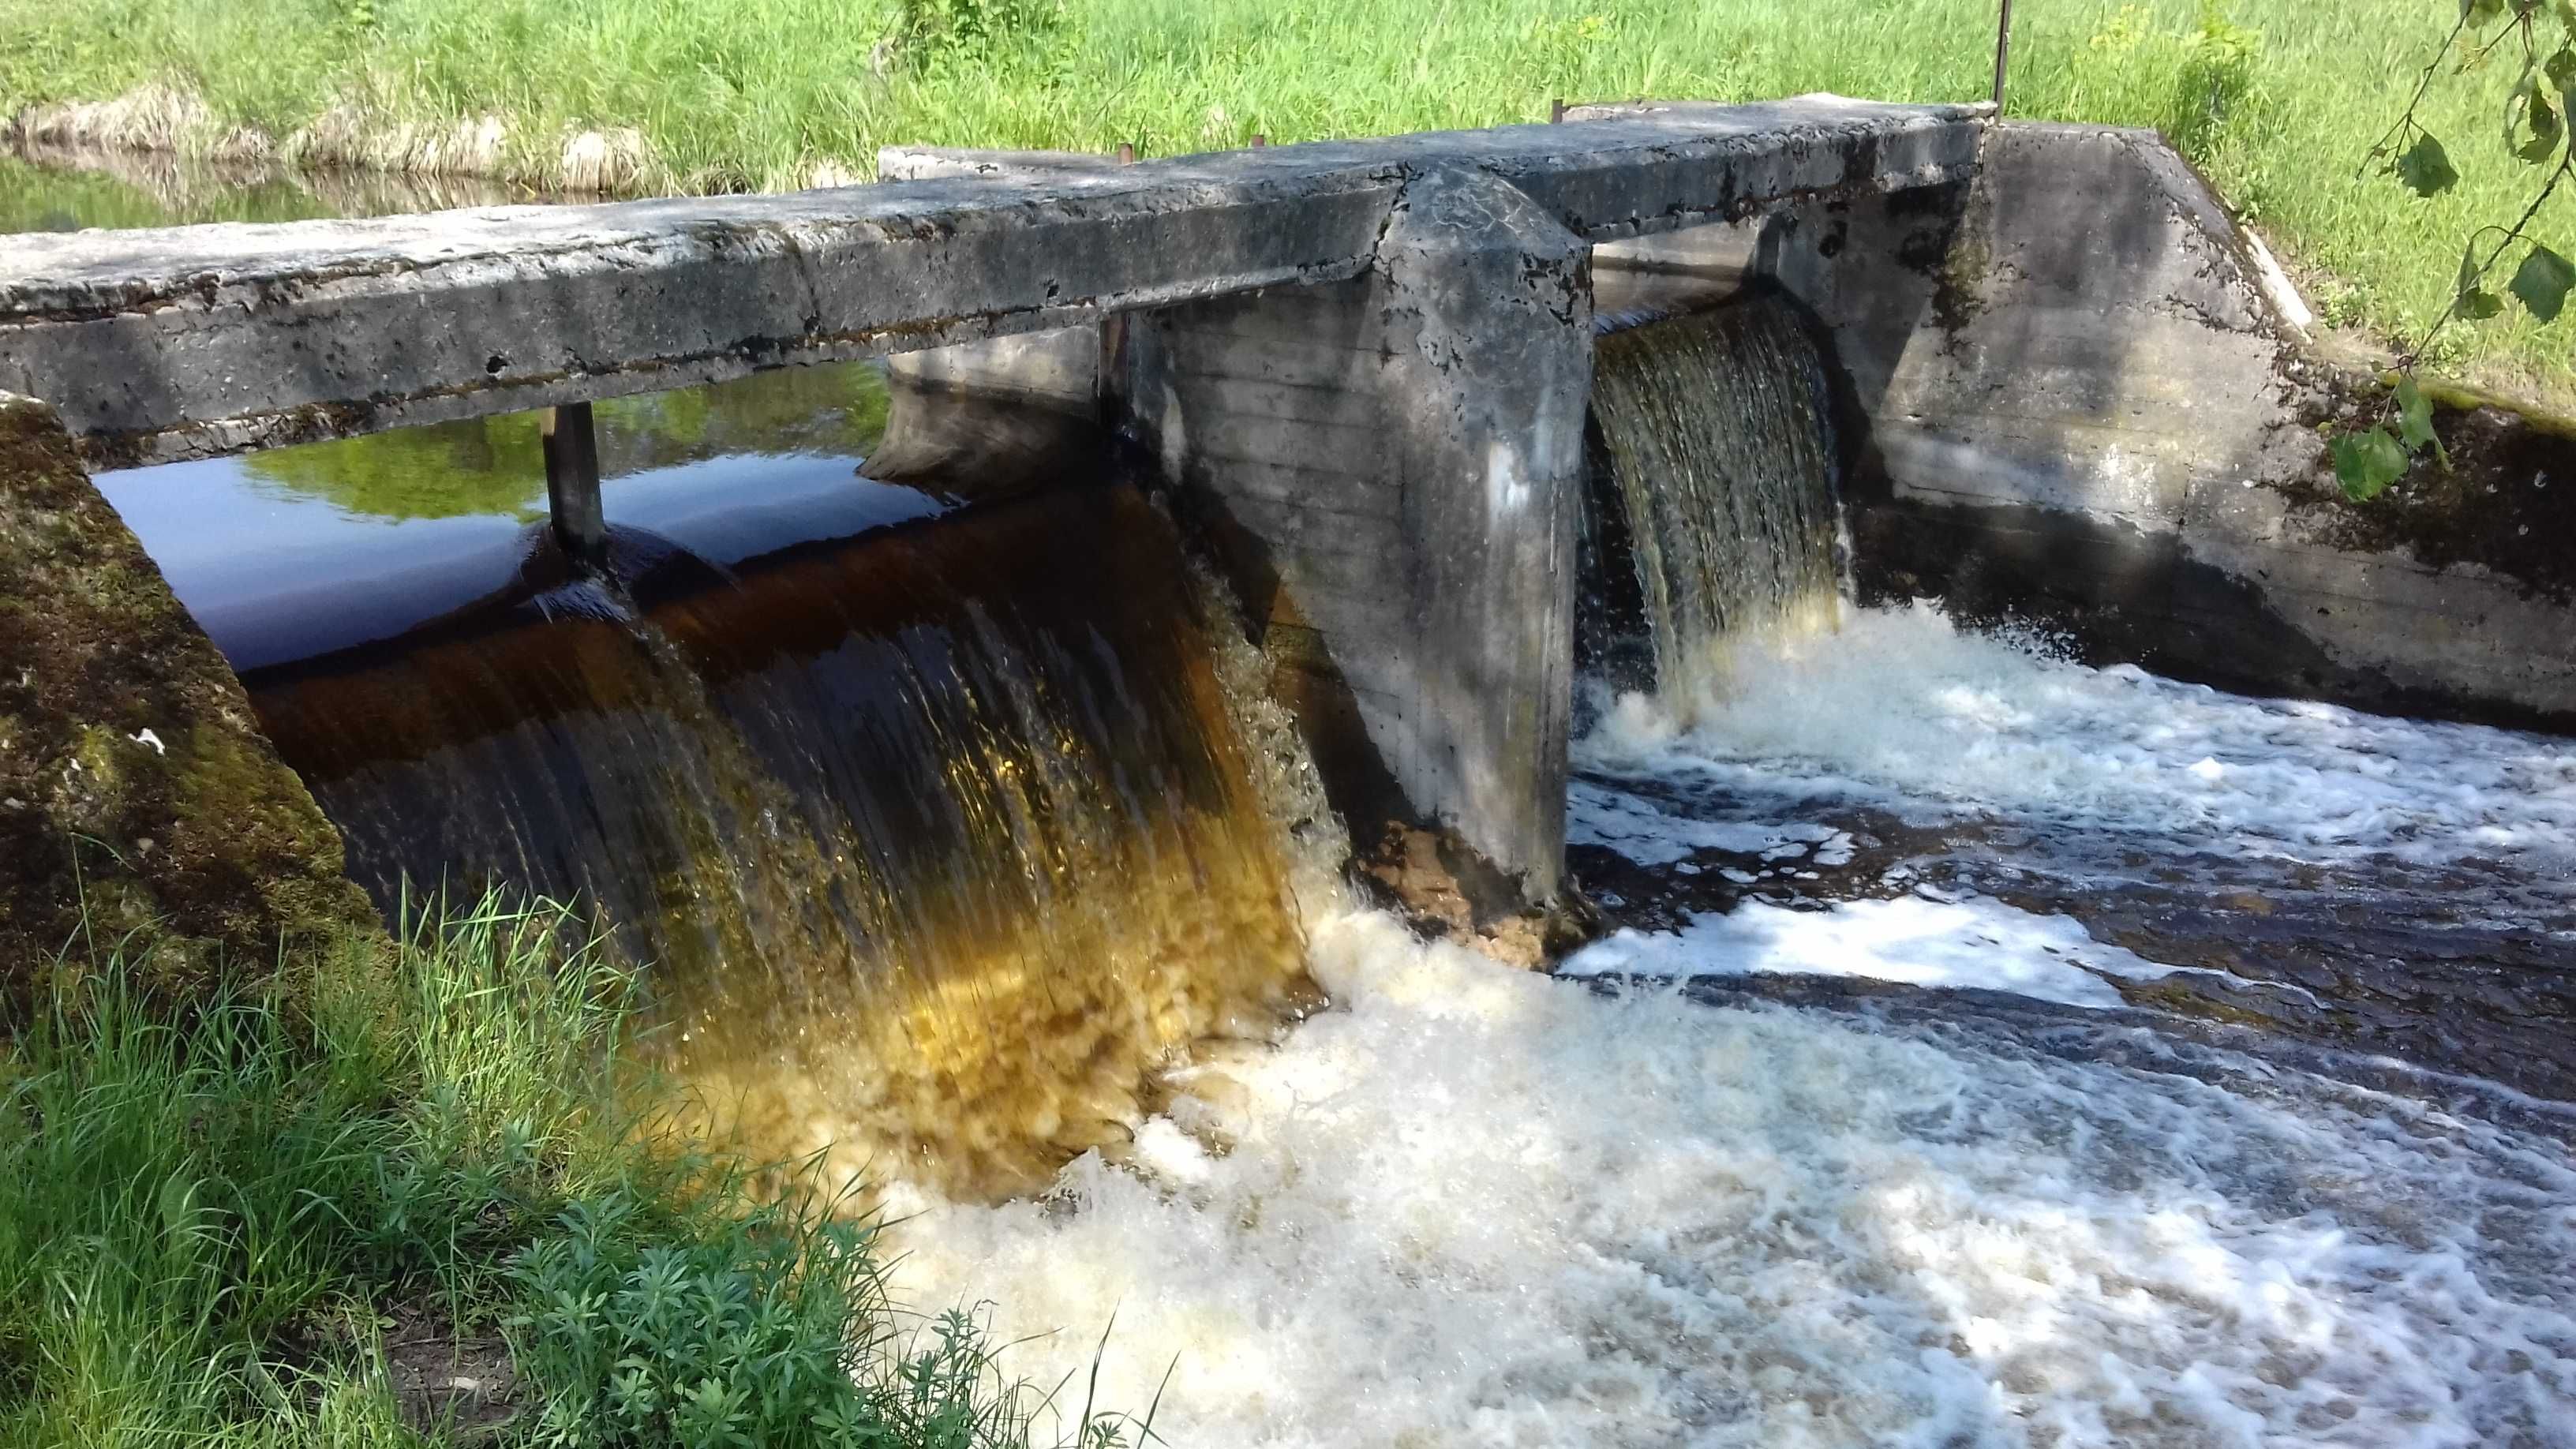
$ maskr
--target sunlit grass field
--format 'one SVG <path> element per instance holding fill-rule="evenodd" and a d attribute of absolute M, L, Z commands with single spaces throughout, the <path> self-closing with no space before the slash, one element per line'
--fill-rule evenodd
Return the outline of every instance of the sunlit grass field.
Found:
<path fill-rule="evenodd" d="M 1544 119 L 1550 101 L 1665 96 L 1747 99 L 1818 90 L 1903 100 L 1979 100 L 1991 84 L 1994 0 L 1057 0 L 147 0 L 18 0 L 0 34 L 0 110 L 167 84 L 203 98 L 221 127 L 252 125 L 285 136 L 335 107 L 393 121 L 502 116 L 522 176 L 541 183 L 568 131 L 632 126 L 649 144 L 648 185 L 712 191 L 799 184 L 825 158 L 866 170 L 878 144 L 904 142 L 1108 149 L 1133 140 L 1150 155 L 1238 146 L 1257 131 L 1277 142 Z M 2512 215 L 2539 177 L 2494 139 L 2510 74 L 2500 67 L 2438 82 L 2425 116 L 2465 176 L 2454 194 L 2421 202 L 2369 169 L 2365 158 L 2458 10 L 2452 0 L 2019 0 L 2009 108 L 2017 115 L 2158 127 L 2173 137 L 2290 262 L 2330 320 L 2408 335 L 2445 302 L 2467 230 Z M 2506 319 L 2457 337 L 2450 363 L 2559 392 L 2574 378 L 2567 334 Z M 2565 250 L 2576 243 L 2576 203 L 2558 201 L 2538 229 Z"/>

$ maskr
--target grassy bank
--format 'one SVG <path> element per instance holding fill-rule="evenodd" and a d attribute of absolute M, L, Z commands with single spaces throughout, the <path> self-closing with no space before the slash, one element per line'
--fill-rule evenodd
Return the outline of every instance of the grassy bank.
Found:
<path fill-rule="evenodd" d="M 1993 0 L 1866 0 L 1826 8 L 1767 0 L 1337 0 L 1323 4 L 1209 0 L 367 0 L 60 0 L 21 8 L 0 38 L 0 109 L 120 95 L 156 83 L 203 100 L 206 116 L 186 129 L 215 145 L 233 128 L 345 131 L 359 118 L 433 128 L 491 114 L 508 122 L 496 159 L 534 180 L 560 170 L 564 136 L 587 129 L 641 135 L 648 185 L 696 190 L 800 184 L 820 161 L 864 168 L 881 142 L 1106 148 L 1133 139 L 1153 154 L 1239 145 L 1256 130 L 1281 141 L 1542 119 L 1550 98 L 1765 97 L 1818 89 L 1913 101 L 1981 99 L 1991 71 Z M 2456 193 L 2425 203 L 2357 169 L 2454 15 L 2451 0 L 2022 0 L 2011 84 L 2015 114 L 2154 126 L 2171 133 L 2277 245 L 2332 320 L 2406 333 L 2443 304 L 2466 230 L 2515 210 L 2533 174 L 2489 142 L 2509 74 L 2477 74 L 2441 84 L 2426 118 L 2466 175 Z M 2565 339 L 2502 323 L 2461 335 L 2459 362 L 2481 364 L 2491 381 L 2542 380 L 2562 391 L 2573 376 Z M 2543 234 L 2576 241 L 2574 200 L 2543 219 Z"/>
<path fill-rule="evenodd" d="M 628 978 L 586 953 L 561 950 L 558 916 L 485 905 L 410 941 L 390 982 L 322 989 L 306 1008 L 246 995 L 213 1000 L 179 1022 L 133 996 L 110 959 L 80 1001 L 60 1001 L 0 1050 L 0 1446 L 421 1444 L 986 1446 L 1022 1443 L 1033 1397 L 1002 1382 L 970 1319 L 909 1320 L 889 1305 L 869 1224 L 762 1201 L 736 1169 L 655 1149 L 634 1128 L 639 1091 L 615 1063 L 632 1002 Z"/>

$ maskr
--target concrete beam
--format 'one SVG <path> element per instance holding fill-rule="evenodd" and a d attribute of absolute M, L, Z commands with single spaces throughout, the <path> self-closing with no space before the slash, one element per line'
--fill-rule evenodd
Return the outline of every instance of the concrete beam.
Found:
<path fill-rule="evenodd" d="M 0 237 L 0 387 L 49 398 L 95 464 L 119 464 L 210 454 L 725 379 L 768 367 L 842 360 L 1100 321 L 1104 316 L 1275 286 L 1347 281 L 1370 266 L 1393 203 L 1410 178 L 1444 166 L 1492 173 L 1573 234 L 1600 241 L 1743 217 L 1785 200 L 1871 193 L 1965 178 L 1976 166 L 1984 112 L 1811 97 L 1762 105 L 1670 108 L 1585 122 L 1269 148 L 1112 167 L 987 173 L 770 196 L 659 200 L 586 207 L 501 207 L 417 217 Z"/>

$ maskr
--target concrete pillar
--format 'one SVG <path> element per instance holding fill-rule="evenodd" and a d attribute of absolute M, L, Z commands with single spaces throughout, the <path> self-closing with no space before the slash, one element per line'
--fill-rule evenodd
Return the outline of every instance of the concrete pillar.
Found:
<path fill-rule="evenodd" d="M 1457 872 L 1467 892 L 1548 905 L 1561 888 L 1570 693 L 1574 536 L 1591 359 L 1591 295 L 1587 245 L 1520 190 L 1471 166 L 1443 165 L 1418 174 L 1397 199 L 1369 270 L 1353 281 L 1196 302 L 1138 318 L 1124 383 L 1137 424 L 1217 543 L 1279 668 L 1273 685 L 1303 720 L 1328 786 L 1364 852 L 1382 841 L 1387 822 L 1433 828 L 1479 857 Z"/>

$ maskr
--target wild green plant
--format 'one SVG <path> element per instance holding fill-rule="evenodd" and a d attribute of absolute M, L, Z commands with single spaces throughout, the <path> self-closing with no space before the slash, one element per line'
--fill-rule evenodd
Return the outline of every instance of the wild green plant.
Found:
<path fill-rule="evenodd" d="M 180 1013 L 139 991 L 119 966 L 146 943 L 128 942 L 0 1049 L 0 1445 L 409 1445 L 434 1427 L 399 1411 L 381 1343 L 385 1324 L 430 1322 L 454 1340 L 505 1333 L 523 1382 L 516 1440 L 585 1445 L 999 1446 L 1023 1443 L 1044 1398 L 1004 1379 L 982 1334 L 962 1316 L 905 1335 L 883 1292 L 874 1227 L 827 1194 L 769 1201 L 745 1166 L 669 1150 L 636 1127 L 656 1088 L 624 1066 L 620 1042 L 637 1006 L 635 978 L 584 943 L 562 910 L 483 902 L 415 924 L 390 975 L 326 978 L 302 999 L 222 991 Z M 1086 1414 L 1077 1431 L 1097 1442 L 1122 1422 Z"/>
<path fill-rule="evenodd" d="M 2505 300 L 2489 284 L 2509 256 L 2519 261 L 2505 288 L 2537 327 L 2556 322 L 2576 284 L 2576 264 L 2538 237 L 2545 220 L 2564 220 L 2548 206 L 2576 173 L 2576 0 L 2459 0 L 2458 18 L 2426 64 L 2398 118 L 2370 153 L 2370 160 L 2419 198 L 2434 198 L 2456 189 L 2462 179 L 2442 141 L 2423 119 L 2429 96 L 2446 65 L 2455 79 L 2502 58 L 2515 73 L 2499 108 L 2501 150 L 2524 164 L 2543 168 L 2526 204 L 2485 217 L 2469 232 L 2445 303 L 2422 335 L 2399 353 L 2395 384 L 2368 426 L 2344 429 L 2332 442 L 2334 468 L 2345 493 L 2358 502 L 2373 498 L 2404 477 L 2418 455 L 2429 453 L 2446 468 L 2449 460 L 2416 370 L 2453 322 L 2484 323 L 2505 311 Z"/>

